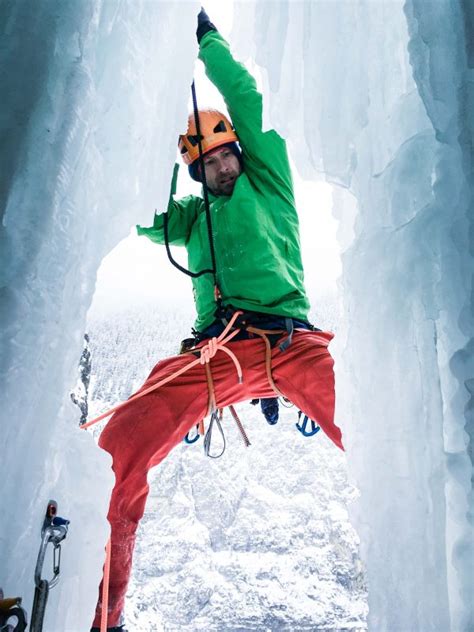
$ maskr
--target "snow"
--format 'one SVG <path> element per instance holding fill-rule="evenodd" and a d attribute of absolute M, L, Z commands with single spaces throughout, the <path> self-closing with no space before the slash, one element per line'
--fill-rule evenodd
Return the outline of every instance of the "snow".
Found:
<path fill-rule="evenodd" d="M 343 426 L 350 474 L 361 495 L 349 508 L 359 536 L 369 589 L 369 629 L 467 632 L 474 624 L 472 609 L 472 404 L 473 380 L 472 255 L 473 11 L 468 2 L 362 1 L 356 3 L 300 2 L 237 2 L 231 43 L 241 60 L 250 57 L 262 67 L 266 123 L 286 136 L 297 169 L 306 179 L 326 179 L 335 185 L 333 213 L 338 220 L 343 269 L 339 287 L 343 315 L 333 349 L 336 360 L 339 423 Z M 148 223 L 151 209 L 165 206 L 179 131 L 183 129 L 196 49 L 194 34 L 198 2 L 99 1 L 29 3 L 21 0 L 0 5 L 2 102 L 0 129 L 2 138 L 0 199 L 2 203 L 1 250 L 2 499 L 5 510 L 0 535 L 0 581 L 6 593 L 22 595 L 27 609 L 32 602 L 33 574 L 46 500 L 54 497 L 72 526 L 63 548 L 61 583 L 50 595 L 45 629 L 76 631 L 87 629 L 94 608 L 108 527 L 104 518 L 112 479 L 107 455 L 95 449 L 91 435 L 77 429 L 77 414 L 70 399 L 99 264 L 135 223 Z M 241 554 L 216 547 L 201 584 L 198 566 L 190 569 L 203 591 L 186 588 L 194 614 L 207 600 L 211 586 L 218 615 L 228 612 L 228 585 L 219 583 L 230 564 L 240 578 L 242 610 L 265 599 L 275 608 L 283 599 L 262 574 L 256 597 L 244 589 L 261 572 L 258 542 L 248 538 Z M 339 509 L 319 503 L 315 488 L 309 486 L 310 499 L 291 495 L 291 479 L 284 493 L 266 479 L 267 488 L 282 495 L 282 517 L 294 529 L 298 516 L 322 512 L 334 527 L 328 551 L 342 541 L 347 549 L 323 560 L 305 535 L 295 559 L 309 560 L 302 573 L 310 573 L 312 559 L 332 578 L 338 563 L 355 564 L 345 557 L 354 543 Z M 165 465 L 150 509 L 173 495 L 172 467 L 187 467 L 174 494 L 191 538 L 192 473 L 199 472 L 199 449 L 190 448 Z M 329 612 L 323 602 L 308 607 L 308 616 L 337 625 L 353 612 L 340 585 L 332 601 L 341 608 Z M 263 553 L 274 576 L 296 589 L 295 577 L 269 550 Z M 288 597 L 288 611 L 266 625 L 296 625 L 299 610 Z M 341 471 L 322 447 L 320 478 Z M 261 489 L 253 482 L 243 498 L 248 507 L 262 504 Z M 202 553 L 209 552 L 212 528 L 201 512 Z M 169 603 L 176 597 L 164 595 L 159 576 L 145 588 Z M 343 481 L 332 491 L 344 505 L 349 488 Z M 245 537 L 244 528 L 235 535 L 224 525 L 220 538 Z M 288 423 L 279 440 L 297 441 Z M 138 617 L 138 598 L 131 593 L 132 617 Z M 173 617 L 173 603 L 156 617 Z M 183 568 L 174 556 L 167 571 Z M 357 601 L 358 622 L 363 619 L 363 606 Z M 266 470 L 263 461 L 250 466 Z M 132 589 L 140 592 L 138 575 Z M 270 506 L 268 519 L 277 520 Z"/>

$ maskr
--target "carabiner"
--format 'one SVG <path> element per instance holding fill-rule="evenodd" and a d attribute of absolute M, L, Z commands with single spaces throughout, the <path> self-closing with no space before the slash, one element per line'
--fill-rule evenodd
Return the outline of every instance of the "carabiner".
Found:
<path fill-rule="evenodd" d="M 194 437 L 190 437 L 190 431 L 186 434 L 183 440 L 186 444 L 190 445 L 194 443 L 198 440 L 200 436 L 199 431 L 199 425 L 200 424 L 196 425 L 196 434 Z"/>

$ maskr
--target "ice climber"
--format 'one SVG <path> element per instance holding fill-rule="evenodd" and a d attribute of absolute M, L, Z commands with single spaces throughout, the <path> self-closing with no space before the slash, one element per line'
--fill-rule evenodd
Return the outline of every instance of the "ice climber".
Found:
<path fill-rule="evenodd" d="M 195 351 L 158 362 L 140 391 L 184 367 L 201 354 L 205 360 L 158 389 L 127 405 L 112 416 L 100 437 L 100 446 L 112 455 L 116 481 L 111 497 L 108 519 L 111 526 L 111 557 L 107 630 L 124 631 L 122 613 L 131 569 L 136 529 L 143 514 L 148 491 L 147 472 L 165 458 L 172 448 L 181 442 L 188 431 L 208 414 L 211 406 L 219 408 L 244 400 L 272 398 L 281 393 L 318 424 L 337 446 L 342 447 L 340 429 L 334 424 L 334 388 L 333 361 L 327 348 L 333 334 L 318 330 L 308 323 L 309 305 L 304 286 L 298 223 L 292 181 L 285 142 L 275 131 L 262 132 L 262 95 L 257 91 L 255 81 L 243 65 L 233 59 L 228 45 L 202 10 L 198 18 L 199 56 L 205 66 L 207 75 L 224 97 L 232 123 L 220 111 L 199 111 L 201 139 L 212 221 L 212 238 L 215 251 L 216 275 L 220 297 L 218 311 L 213 278 L 209 273 L 192 280 L 197 314 Z M 201 197 L 189 196 L 179 200 L 171 200 L 168 210 L 167 231 L 170 244 L 186 246 L 190 270 L 196 271 L 211 268 L 211 256 L 204 201 Z M 179 149 L 193 179 L 202 180 L 195 121 L 190 117 L 188 132 L 179 138 Z M 225 346 L 240 363 L 243 379 L 239 382 L 232 356 L 216 348 L 216 340 L 237 310 L 244 312 L 235 323 L 240 333 Z M 138 232 L 159 244 L 164 244 L 164 214 L 156 214 L 152 228 L 138 228 Z M 102 583 L 92 630 L 98 631 L 101 619 Z M 258 334 L 255 330 L 275 333 Z"/>

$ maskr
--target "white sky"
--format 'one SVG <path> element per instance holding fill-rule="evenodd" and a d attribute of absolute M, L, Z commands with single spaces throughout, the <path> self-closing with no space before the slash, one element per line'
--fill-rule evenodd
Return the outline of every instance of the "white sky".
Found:
<path fill-rule="evenodd" d="M 137 238 L 134 226 L 129 237 L 121 242 L 103 261 L 99 270 L 92 311 L 101 312 L 143 303 L 155 303 L 158 310 L 163 303 L 184 305 L 194 312 L 190 279 L 173 267 L 167 258 L 164 246 L 154 244 L 144 237 Z M 335 290 L 341 267 L 339 249 L 336 237 L 337 223 L 331 214 L 332 188 L 328 184 L 303 181 L 293 169 L 296 202 L 300 221 L 301 241 L 307 291 L 312 305 L 317 305 L 318 296 Z M 222 98 L 216 89 L 207 79 L 201 62 L 197 60 L 195 75 L 196 87 L 199 105 L 225 109 Z M 205 7 L 211 19 L 226 38 L 230 35 L 233 13 L 233 1 L 206 0 Z M 178 183 L 178 198 L 191 193 L 200 194 L 200 184 L 191 181 L 183 164 Z M 186 253 L 184 248 L 173 248 L 173 256 L 186 266 Z M 150 226 L 153 221 L 154 208 L 150 208 Z M 189 111 L 193 107 L 190 96 Z M 256 69 L 252 66 L 251 71 L 256 75 Z M 261 83 L 257 75 L 257 83 Z"/>

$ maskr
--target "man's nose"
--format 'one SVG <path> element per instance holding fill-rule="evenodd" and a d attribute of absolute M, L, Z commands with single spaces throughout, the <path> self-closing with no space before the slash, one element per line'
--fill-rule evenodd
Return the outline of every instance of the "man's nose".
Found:
<path fill-rule="evenodd" d="M 221 160 L 219 164 L 219 172 L 222 174 L 227 173 L 229 169 L 229 165 L 227 161 L 223 160 Z"/>

